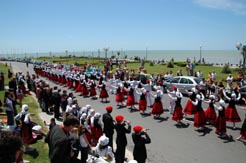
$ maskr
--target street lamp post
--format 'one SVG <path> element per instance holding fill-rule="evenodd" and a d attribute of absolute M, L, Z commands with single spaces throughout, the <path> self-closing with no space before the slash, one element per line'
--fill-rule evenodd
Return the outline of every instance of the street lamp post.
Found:
<path fill-rule="evenodd" d="M 104 49 L 105 53 L 105 58 L 107 58 L 107 53 L 109 49 L 109 47 L 105 47 Z"/>
<path fill-rule="evenodd" d="M 246 45 L 242 45 L 242 43 L 237 43 L 236 46 L 237 49 L 241 51 L 241 53 L 243 56 L 243 70 L 242 68 L 243 72 L 243 79 L 245 79 L 244 74 L 245 76 L 245 71 L 246 57 Z"/>
<path fill-rule="evenodd" d="M 202 45 L 200 45 L 200 65 L 202 62 L 201 58 L 202 56 Z"/>

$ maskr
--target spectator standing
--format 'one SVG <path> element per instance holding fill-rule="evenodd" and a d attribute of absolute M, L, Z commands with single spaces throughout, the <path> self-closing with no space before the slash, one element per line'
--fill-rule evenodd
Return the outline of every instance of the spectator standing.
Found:
<path fill-rule="evenodd" d="M 147 156 L 147 152 L 145 144 L 150 144 L 151 142 L 151 140 L 147 132 L 147 129 L 143 129 L 142 126 L 136 126 L 133 128 L 134 132 L 133 134 L 132 132 L 132 137 L 134 144 L 133 154 L 134 160 L 135 160 L 139 163 L 145 163 L 146 161 Z"/>
<path fill-rule="evenodd" d="M 121 115 L 117 115 L 115 119 L 116 119 L 115 129 L 117 133 L 116 141 L 117 147 L 115 155 L 115 159 L 116 163 L 124 163 L 125 157 L 125 151 L 127 143 L 126 133 L 127 134 L 129 134 L 131 131 L 131 126 L 130 122 L 126 121 L 124 121 L 124 117 Z"/>
<path fill-rule="evenodd" d="M 114 126 L 114 121 L 111 115 L 112 111 L 113 111 L 113 107 L 111 106 L 107 106 L 106 109 L 107 112 L 103 114 L 102 120 L 104 124 L 103 132 L 105 133 L 106 137 L 110 138 L 109 139 L 109 144 L 108 144 L 112 149 L 113 152 L 113 142 Z"/>

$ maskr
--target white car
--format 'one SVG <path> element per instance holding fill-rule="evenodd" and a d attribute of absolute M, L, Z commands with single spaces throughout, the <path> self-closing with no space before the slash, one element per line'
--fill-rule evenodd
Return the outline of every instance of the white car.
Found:
<path fill-rule="evenodd" d="M 171 91 L 173 90 L 173 86 L 175 86 L 179 89 L 182 94 L 187 95 L 187 91 L 191 91 L 192 88 L 200 84 L 201 80 L 200 78 L 191 76 L 178 76 L 171 78 L 163 81 L 163 87 L 169 89 L 167 90 Z"/>

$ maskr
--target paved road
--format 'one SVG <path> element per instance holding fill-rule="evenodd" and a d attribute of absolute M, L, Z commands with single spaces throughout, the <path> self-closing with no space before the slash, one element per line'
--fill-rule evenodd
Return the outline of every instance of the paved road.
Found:
<path fill-rule="evenodd" d="M 205 163 L 209 162 L 224 163 L 230 163 L 234 162 L 239 163 L 245 163 L 246 159 L 246 143 L 234 139 L 239 135 L 241 124 L 243 123 L 237 123 L 238 130 L 231 130 L 232 123 L 227 123 L 227 133 L 233 138 L 229 141 L 218 138 L 215 132 L 215 128 L 207 125 L 206 134 L 200 133 L 193 127 L 193 121 L 183 121 L 184 125 L 183 128 L 177 128 L 174 121 L 171 120 L 171 116 L 166 112 L 162 115 L 163 119 L 161 120 L 154 120 L 152 116 L 143 117 L 137 112 L 130 113 L 127 108 L 117 109 L 116 103 L 114 101 L 115 96 L 110 94 L 110 103 L 101 103 L 100 100 L 92 100 L 89 98 L 84 98 L 76 95 L 80 105 L 81 106 L 91 104 L 94 109 L 102 114 L 105 112 L 105 107 L 108 105 L 112 105 L 114 109 L 112 115 L 115 116 L 118 114 L 124 115 L 126 120 L 131 121 L 133 126 L 140 125 L 150 129 L 149 134 L 152 140 L 151 144 L 147 145 L 148 158 L 147 163 Z M 22 71 L 24 74 L 28 71 L 33 74 L 32 65 L 29 65 L 29 69 L 26 68 L 25 64 L 21 63 L 11 62 L 12 66 L 14 70 Z M 133 146 L 131 135 L 128 135 L 128 150 L 132 152 Z M 169 101 L 167 95 L 164 95 L 164 107 L 168 108 Z M 238 111 L 242 120 L 244 119 L 245 110 L 241 110 L 238 105 Z M 43 113 L 40 113 L 41 118 L 49 120 L 51 117 Z M 187 98 L 182 99 L 182 105 L 185 106 Z M 206 108 L 207 104 L 203 104 L 203 107 Z M 51 86 L 53 86 L 53 82 L 49 82 Z M 61 87 L 62 90 L 67 88 Z M 148 108 L 149 112 L 150 108 Z"/>

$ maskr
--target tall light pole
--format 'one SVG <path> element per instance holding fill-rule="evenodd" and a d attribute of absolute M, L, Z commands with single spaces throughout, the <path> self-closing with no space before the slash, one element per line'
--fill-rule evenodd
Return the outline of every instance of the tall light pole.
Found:
<path fill-rule="evenodd" d="M 200 45 L 200 64 L 202 63 L 202 59 L 201 61 L 202 55 L 202 45 Z"/>
<path fill-rule="evenodd" d="M 148 48 L 146 48 L 146 55 L 145 59 L 147 60 L 148 54 Z"/>
<path fill-rule="evenodd" d="M 107 53 L 109 49 L 109 47 L 105 47 L 104 49 L 105 53 L 105 58 L 107 58 Z"/>
<path fill-rule="evenodd" d="M 245 76 L 244 78 L 245 74 L 245 70 L 246 58 L 246 45 L 242 45 L 242 43 L 237 43 L 236 46 L 237 50 L 240 50 L 242 55 L 243 55 L 243 79 L 245 79 Z"/>

